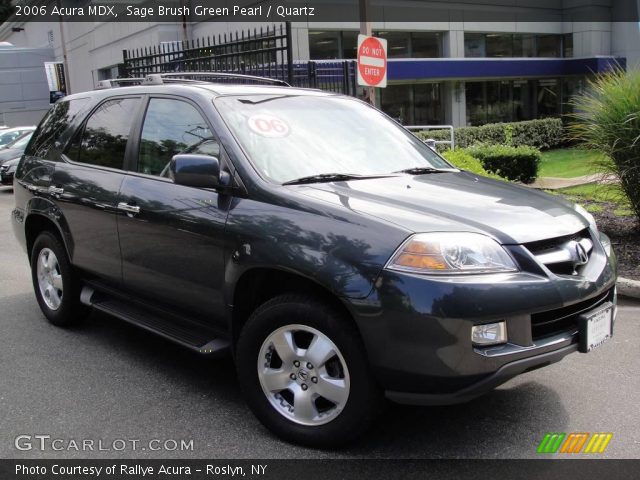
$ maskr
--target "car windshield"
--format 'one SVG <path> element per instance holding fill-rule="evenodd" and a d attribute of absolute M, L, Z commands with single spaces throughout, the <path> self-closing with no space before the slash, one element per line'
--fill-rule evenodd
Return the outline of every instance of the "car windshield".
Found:
<path fill-rule="evenodd" d="M 215 103 L 223 117 L 254 165 L 262 175 L 278 183 L 285 183 L 312 176 L 338 174 L 360 176 L 385 175 L 408 169 L 454 169 L 426 145 L 379 111 L 361 102 L 340 96 L 247 95 L 218 97 Z"/>
<path fill-rule="evenodd" d="M 7 148 L 15 149 L 25 149 L 28 143 L 31 138 L 33 133 L 28 133 L 8 145 L 7 144 Z"/>
<path fill-rule="evenodd" d="M 0 130 L 0 147 L 6 146 L 7 145 L 13 142 L 21 136 L 25 132 L 14 130 L 6 132 L 2 133 Z"/>

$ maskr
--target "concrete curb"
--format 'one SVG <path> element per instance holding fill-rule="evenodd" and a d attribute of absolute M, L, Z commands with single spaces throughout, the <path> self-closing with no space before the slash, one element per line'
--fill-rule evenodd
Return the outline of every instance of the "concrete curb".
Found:
<path fill-rule="evenodd" d="M 640 281 L 619 277 L 617 280 L 617 291 L 618 295 L 629 297 L 637 299 L 640 299 Z"/>

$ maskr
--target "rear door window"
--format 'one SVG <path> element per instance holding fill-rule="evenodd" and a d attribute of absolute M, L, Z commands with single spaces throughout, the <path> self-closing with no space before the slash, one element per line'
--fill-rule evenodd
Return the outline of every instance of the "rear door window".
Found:
<path fill-rule="evenodd" d="M 66 153 L 69 158 L 82 163 L 119 169 L 123 169 L 126 148 L 132 125 L 135 119 L 140 100 L 139 98 L 115 98 L 107 101 L 100 105 L 90 116 L 86 122 L 84 130 L 75 137 Z"/>

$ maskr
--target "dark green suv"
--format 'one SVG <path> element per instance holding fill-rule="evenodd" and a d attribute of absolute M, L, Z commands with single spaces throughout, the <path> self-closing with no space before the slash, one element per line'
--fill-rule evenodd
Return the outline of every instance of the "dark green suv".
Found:
<path fill-rule="evenodd" d="M 516 375 L 554 362 L 575 351 L 587 352 L 611 337 L 616 308 L 616 263 L 608 238 L 599 232 L 591 216 L 581 208 L 540 192 L 459 170 L 381 112 L 356 99 L 330 93 L 273 85 L 213 83 L 167 75 L 153 76 L 137 85 L 70 95 L 54 105 L 35 133 L 15 174 L 14 228 L 29 257 L 37 300 L 46 318 L 63 327 L 81 319 L 91 308 L 125 320 L 203 354 L 233 353 L 240 383 L 250 408 L 267 427 L 287 440 L 315 446 L 337 446 L 358 437 L 373 421 L 385 396 L 397 402 L 428 405 L 462 402 L 488 391 Z"/>

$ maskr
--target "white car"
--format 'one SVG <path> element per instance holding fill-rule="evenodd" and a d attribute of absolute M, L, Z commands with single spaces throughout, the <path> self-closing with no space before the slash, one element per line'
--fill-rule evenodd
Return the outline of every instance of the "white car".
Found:
<path fill-rule="evenodd" d="M 14 127 L 0 130 L 0 148 L 3 148 L 17 139 L 27 133 L 33 132 L 36 127 L 34 126 L 24 126 L 20 127 Z"/>

